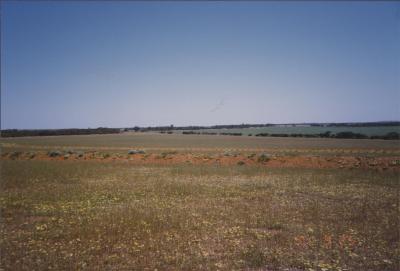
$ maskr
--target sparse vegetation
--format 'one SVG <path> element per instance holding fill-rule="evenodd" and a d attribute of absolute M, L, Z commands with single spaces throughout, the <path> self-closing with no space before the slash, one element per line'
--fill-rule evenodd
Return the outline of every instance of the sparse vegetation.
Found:
<path fill-rule="evenodd" d="M 30 270 L 54 269 L 61 270 L 94 269 L 223 270 L 258 268 L 269 270 L 284 270 L 288 268 L 323 270 L 398 270 L 399 251 L 398 246 L 398 174 L 389 172 L 341 171 L 284 169 L 268 170 L 258 167 L 179 166 L 153 167 L 132 166 L 122 163 L 99 164 L 82 161 L 9 161 L 2 161 L 2 190 L 0 196 L 2 212 L 2 268 L 6 270 L 24 270 L 28 265 Z"/>
<path fill-rule="evenodd" d="M 282 138 L 216 137 L 165 136 L 156 134 L 143 142 L 144 134 L 127 137 L 122 135 L 86 137 L 65 137 L 49 138 L 45 146 L 38 138 L 2 140 L 2 160 L 0 202 L 2 220 L 0 248 L 2 252 L 0 268 L 6 270 L 108 270 L 363 270 L 399 270 L 399 215 L 398 194 L 399 188 L 399 149 L 396 141 Z M 147 152 L 141 155 L 128 155 L 131 146 L 139 146 Z M 298 163 L 302 158 L 310 168 L 300 168 Z M 330 164 L 333 168 L 318 168 L 321 162 Z M 257 149 L 261 141 L 265 150 Z M 358 143 L 365 149 L 355 149 Z M 289 162 L 295 167 L 285 168 Z M 75 152 L 68 153 L 72 146 Z"/>

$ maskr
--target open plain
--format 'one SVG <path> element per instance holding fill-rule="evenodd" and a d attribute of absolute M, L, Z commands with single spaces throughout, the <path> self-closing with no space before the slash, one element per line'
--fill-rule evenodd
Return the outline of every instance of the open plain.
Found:
<path fill-rule="evenodd" d="M 0 194 L 1 214 L 1 268 L 7 270 L 294 270 L 399 270 L 400 251 L 399 234 L 400 148 L 399 141 L 361 139 L 272 138 L 144 133 L 123 133 L 114 135 L 62 136 L 1 139 L 1 190 Z"/>

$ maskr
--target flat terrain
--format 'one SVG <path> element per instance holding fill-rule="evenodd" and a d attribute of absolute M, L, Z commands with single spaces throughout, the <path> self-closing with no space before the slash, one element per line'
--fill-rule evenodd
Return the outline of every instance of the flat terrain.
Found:
<path fill-rule="evenodd" d="M 239 136 L 188 135 L 175 134 L 141 133 L 128 132 L 120 134 L 99 135 L 59 136 L 33 137 L 9 138 L 2 138 L 0 142 L 4 148 L 10 147 L 24 149 L 53 149 L 58 147 L 65 148 L 69 147 L 95 150 L 104 149 L 116 150 L 120 149 L 125 150 L 130 148 L 161 149 L 170 149 L 194 151 L 209 151 L 230 149 L 247 150 L 257 150 L 261 151 L 266 150 L 276 151 L 299 150 L 325 150 L 334 149 L 334 151 L 347 150 L 364 150 L 368 151 L 381 150 L 395 151 L 400 153 L 400 140 L 343 139 L 317 138 L 270 138 Z"/>
<path fill-rule="evenodd" d="M 232 136 L 168 135 L 144 133 L 126 133 L 119 135 L 68 136 L 2 139 L 0 208 L 1 207 L 1 250 L 0 269 L 9 270 L 270 270 L 400 270 L 400 208 L 399 204 L 400 188 L 400 154 L 399 141 L 236 137 Z M 129 154 L 128 150 L 140 150 L 145 153 Z"/>
<path fill-rule="evenodd" d="M 211 129 L 189 130 L 186 131 L 205 132 L 210 132 L 219 133 L 224 132 L 237 133 L 241 133 L 244 135 L 250 134 L 255 135 L 259 133 L 279 134 L 283 133 L 290 134 L 294 133 L 309 134 L 315 134 L 324 133 L 328 131 L 334 134 L 337 133 L 350 131 L 348 132 L 359 133 L 364 134 L 369 136 L 376 135 L 384 135 L 390 132 L 396 132 L 400 133 L 400 126 L 375 126 L 371 127 L 339 126 L 326 127 L 320 126 L 279 126 L 271 126 L 267 127 L 240 128 L 218 129 Z M 180 133 L 183 131 L 181 130 L 177 130 L 174 132 Z"/>

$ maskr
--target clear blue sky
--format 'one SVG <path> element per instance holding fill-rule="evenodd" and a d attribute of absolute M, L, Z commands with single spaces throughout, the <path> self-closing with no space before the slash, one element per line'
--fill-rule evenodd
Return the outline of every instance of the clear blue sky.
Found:
<path fill-rule="evenodd" d="M 165 125 L 199 125 L 255 123 L 330 122 L 400 120 L 400 2 L 325 2 L 321 1 L 291 2 L 149 2 L 57 2 L 14 2 L 2 1 L 1 43 L 1 114 L 2 128 L 22 128 L 121 127 Z"/>

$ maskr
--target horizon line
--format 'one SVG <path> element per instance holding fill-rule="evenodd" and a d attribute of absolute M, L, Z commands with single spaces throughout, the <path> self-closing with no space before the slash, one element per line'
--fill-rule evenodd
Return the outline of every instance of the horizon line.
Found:
<path fill-rule="evenodd" d="M 192 124 L 188 125 L 179 125 L 175 126 L 174 124 L 166 125 L 161 125 L 139 126 L 139 125 L 120 127 L 112 127 L 104 126 L 81 128 L 74 127 L 64 128 L 5 128 L 7 129 L 0 128 L 0 131 L 9 130 L 56 130 L 79 129 L 96 129 L 103 128 L 116 129 L 143 128 L 174 127 L 172 128 L 191 127 L 204 127 L 227 126 L 255 125 L 300 125 L 323 124 L 364 124 L 395 123 L 400 126 L 400 120 L 385 120 L 383 121 L 362 121 L 340 122 L 305 122 L 271 123 L 251 123 L 229 124 L 224 124 L 202 125 L 196 125 Z"/>

